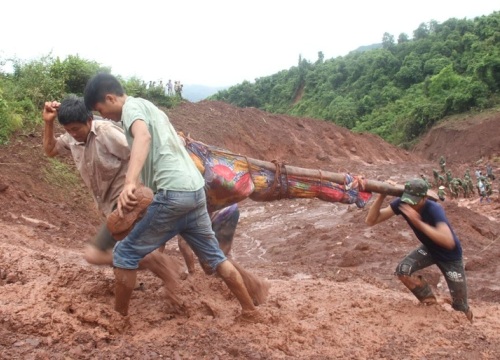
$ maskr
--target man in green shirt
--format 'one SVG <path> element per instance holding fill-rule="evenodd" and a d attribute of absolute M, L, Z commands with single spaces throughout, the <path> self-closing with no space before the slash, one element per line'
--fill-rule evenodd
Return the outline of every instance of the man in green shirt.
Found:
<path fill-rule="evenodd" d="M 113 211 L 124 184 L 130 153 L 122 128 L 110 121 L 94 118 L 94 114 L 86 109 L 83 98 L 73 95 L 69 95 L 60 103 L 56 101 L 50 101 L 45 103 L 42 115 L 45 124 L 43 134 L 43 148 L 47 156 L 52 157 L 70 153 L 85 184 L 91 192 L 98 209 L 106 217 Z M 164 281 L 166 297 L 172 308 L 180 307 L 179 300 L 174 293 L 177 283 L 174 263 L 162 254 L 158 252 L 152 252 L 141 260 L 140 267 L 148 269 Z M 84 255 L 85 260 L 90 264 L 101 265 L 112 265 L 112 250 L 116 242 L 104 223 L 96 235 L 87 246 Z M 56 118 L 66 131 L 62 136 L 54 137 L 54 123 Z"/>
<path fill-rule="evenodd" d="M 119 81 L 113 75 L 101 73 L 89 80 L 84 91 L 85 104 L 88 108 L 99 112 L 102 116 L 117 122 L 122 122 L 131 151 L 129 166 L 126 174 L 124 187 L 118 199 L 118 210 L 121 215 L 124 210 L 132 209 L 137 202 L 134 194 L 142 174 L 142 182 L 156 193 L 143 218 L 139 220 L 130 233 L 114 247 L 113 260 L 115 279 L 115 309 L 123 315 L 127 315 L 131 295 L 135 282 L 138 263 L 143 257 L 163 245 L 174 236 L 180 234 L 189 244 L 205 267 L 210 268 L 218 273 L 239 301 L 242 307 L 241 319 L 259 321 L 259 314 L 239 272 L 226 257 L 218 245 L 207 210 L 204 188 L 204 179 L 194 164 L 165 113 L 147 100 L 126 95 Z"/>

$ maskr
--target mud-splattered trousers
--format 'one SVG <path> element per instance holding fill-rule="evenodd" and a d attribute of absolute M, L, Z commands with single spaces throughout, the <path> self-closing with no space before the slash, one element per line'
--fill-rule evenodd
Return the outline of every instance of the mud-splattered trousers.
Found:
<path fill-rule="evenodd" d="M 452 300 L 452 306 L 455 310 L 465 312 L 469 309 L 467 298 L 467 287 L 466 278 L 463 260 L 449 261 L 436 261 L 428 251 L 424 245 L 421 245 L 406 256 L 398 265 L 396 269 L 396 275 L 401 276 L 410 276 L 415 272 L 431 265 L 436 264 L 444 276 L 446 280 Z M 415 287 L 412 292 L 420 301 L 433 296 L 432 290 L 428 284 L 422 281 L 423 285 Z"/>

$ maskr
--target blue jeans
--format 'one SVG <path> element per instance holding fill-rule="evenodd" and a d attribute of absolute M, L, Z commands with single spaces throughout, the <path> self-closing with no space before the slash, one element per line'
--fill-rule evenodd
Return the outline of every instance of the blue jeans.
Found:
<path fill-rule="evenodd" d="M 118 268 L 129 269 L 137 269 L 139 261 L 148 254 L 164 244 L 176 235 L 181 235 L 188 243 L 200 260 L 206 264 L 214 271 L 226 258 L 219 246 L 213 230 L 210 218 L 207 211 L 205 192 L 203 188 L 196 191 L 173 191 L 161 190 L 156 193 L 152 202 L 143 218 L 137 223 L 127 237 L 115 245 L 113 252 L 113 265 Z"/>

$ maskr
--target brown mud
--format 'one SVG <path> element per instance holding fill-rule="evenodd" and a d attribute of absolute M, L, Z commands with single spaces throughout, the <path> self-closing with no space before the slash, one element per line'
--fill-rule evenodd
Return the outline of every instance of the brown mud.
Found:
<path fill-rule="evenodd" d="M 87 190 L 80 181 L 68 191 L 55 181 L 48 182 L 45 168 L 49 160 L 43 155 L 41 132 L 26 136 L 15 136 L 9 145 L 0 148 L 0 359 L 451 359 L 500 359 L 500 240 L 498 180 L 494 183 L 493 202 L 481 205 L 477 196 L 441 202 L 462 242 L 468 278 L 470 303 L 476 317 L 473 324 L 445 303 L 434 306 L 422 306 L 393 275 L 396 264 L 419 243 L 400 217 L 370 228 L 364 224 L 367 209 L 309 199 L 262 203 L 246 200 L 240 204 L 241 215 L 231 256 L 247 270 L 268 280 L 271 285 L 267 302 L 259 306 L 259 322 L 249 322 L 239 317 L 239 304 L 219 278 L 205 275 L 197 263 L 195 273 L 180 282 L 180 295 L 188 308 L 182 315 L 167 312 L 161 282 L 149 273 L 139 272 L 138 279 L 144 285 L 133 293 L 128 317 L 124 318 L 113 310 L 114 278 L 112 268 L 88 265 L 82 258 L 83 248 L 102 221 Z M 427 135 L 412 152 L 399 149 L 370 134 L 356 134 L 322 121 L 266 113 L 252 108 L 242 109 L 218 102 L 187 103 L 167 112 L 177 130 L 189 133 L 195 139 L 262 160 L 279 160 L 296 166 L 365 175 L 368 179 L 402 181 L 423 173 L 432 180 L 432 168 L 438 168 L 438 156 L 445 155 L 451 172 L 461 177 L 466 168 L 484 167 L 485 161 L 498 159 L 500 140 L 499 113 L 480 114 L 469 125 L 443 124 Z M 422 272 L 442 300 L 448 297 L 446 282 L 434 266 Z M 171 240 L 166 249 L 168 255 L 181 258 L 176 242 Z M 486 143 L 483 124 L 489 122 Z M 498 175 L 499 162 L 492 162 Z"/>

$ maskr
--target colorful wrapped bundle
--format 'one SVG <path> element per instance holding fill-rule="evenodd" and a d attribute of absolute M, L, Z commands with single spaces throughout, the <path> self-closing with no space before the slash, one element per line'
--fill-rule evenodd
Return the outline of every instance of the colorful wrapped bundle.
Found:
<path fill-rule="evenodd" d="M 329 202 L 339 202 L 347 204 L 355 204 L 359 207 L 363 207 L 371 197 L 371 193 L 365 190 L 365 181 L 362 177 L 352 176 L 348 174 L 329 174 L 326 178 L 320 170 L 301 169 L 276 162 L 266 162 L 235 154 L 223 149 L 207 145 L 189 138 L 184 138 L 187 149 L 198 168 L 203 174 L 205 179 L 209 211 L 214 211 L 248 198 L 257 201 L 272 201 L 287 198 L 316 198 Z"/>
<path fill-rule="evenodd" d="M 248 198 L 250 194 L 254 191 L 254 185 L 248 171 L 248 167 L 244 157 L 237 155 L 215 147 L 208 146 L 200 142 L 189 140 L 186 143 L 186 147 L 198 168 L 202 173 L 205 179 L 205 186 L 207 197 L 207 204 L 209 212 L 215 211 Z"/>
<path fill-rule="evenodd" d="M 287 165 L 276 165 L 277 170 L 274 172 L 268 169 L 256 166 L 252 164 L 252 179 L 257 179 L 254 192 L 250 195 L 250 199 L 257 201 L 268 201 L 279 200 L 285 198 L 317 198 L 324 201 L 331 202 L 339 202 L 347 204 L 356 204 L 359 208 L 364 207 L 371 197 L 371 193 L 363 190 L 364 182 L 362 178 L 345 174 L 344 184 L 340 185 L 332 181 L 323 179 L 320 171 L 316 171 L 316 176 L 296 174 L 287 170 Z"/>

